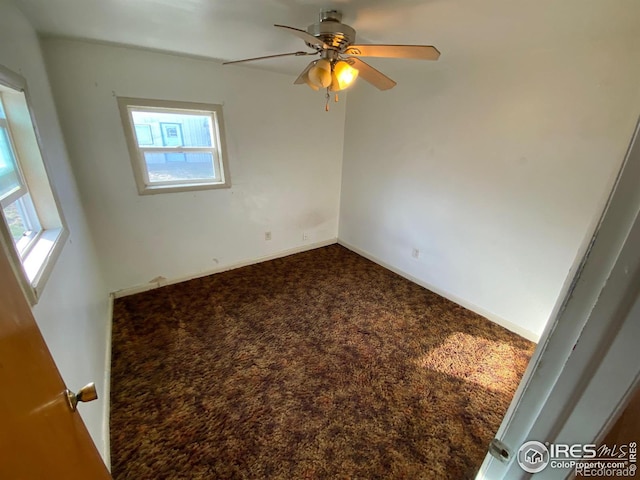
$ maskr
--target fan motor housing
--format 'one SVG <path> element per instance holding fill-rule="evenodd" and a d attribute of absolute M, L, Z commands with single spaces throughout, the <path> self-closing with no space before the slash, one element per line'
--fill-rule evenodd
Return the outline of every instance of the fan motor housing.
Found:
<path fill-rule="evenodd" d="M 307 29 L 308 33 L 320 39 L 330 47 L 342 52 L 351 44 L 355 42 L 355 37 L 356 33 L 354 29 L 348 25 L 341 23 L 342 14 L 335 10 L 321 11 L 320 18 L 320 22 L 315 24 L 310 25 Z"/>

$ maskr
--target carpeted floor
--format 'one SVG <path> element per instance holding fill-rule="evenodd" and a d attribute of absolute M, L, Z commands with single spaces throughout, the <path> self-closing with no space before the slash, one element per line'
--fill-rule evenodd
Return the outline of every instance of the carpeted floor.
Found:
<path fill-rule="evenodd" d="M 508 406 L 534 348 L 534 344 L 445 299 L 418 286 L 337 245 L 318 249 L 116 300 L 113 329 L 111 421 L 112 472 L 115 479 L 472 479 Z"/>

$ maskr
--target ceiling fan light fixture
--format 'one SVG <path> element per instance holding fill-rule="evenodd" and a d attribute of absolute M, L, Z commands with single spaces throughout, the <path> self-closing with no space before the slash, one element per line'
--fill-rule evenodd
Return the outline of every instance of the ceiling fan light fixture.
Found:
<path fill-rule="evenodd" d="M 320 87 L 319 88 L 316 84 L 312 83 L 309 77 L 308 73 L 307 73 L 304 78 L 305 82 L 312 90 L 317 91 L 318 91 Z"/>
<path fill-rule="evenodd" d="M 358 70 L 354 68 L 347 62 L 343 60 L 339 60 L 334 64 L 331 88 L 332 91 L 340 91 L 350 87 L 356 79 L 358 75 Z"/>
<path fill-rule="evenodd" d="M 295 36 L 304 41 L 305 45 L 314 51 L 298 51 L 224 62 L 222 64 L 232 64 L 290 56 L 321 56 L 317 60 L 309 62 L 293 83 L 297 85 L 306 84 L 314 91 L 326 89 L 326 107 L 327 111 L 332 91 L 338 102 L 338 92 L 350 87 L 361 73 L 362 79 L 381 91 L 393 88 L 396 82 L 361 59 L 361 57 L 370 57 L 427 60 L 437 60 L 440 56 L 439 49 L 429 45 L 355 44 L 356 32 L 351 26 L 342 23 L 342 13 L 337 10 L 322 10 L 318 22 L 311 25 L 305 30 L 275 23 L 276 28 Z M 350 3 L 346 0 L 343 0 L 337 3 Z"/>
<path fill-rule="evenodd" d="M 326 88 L 330 86 L 332 82 L 332 77 L 331 73 L 332 69 L 329 60 L 323 58 L 319 60 L 314 66 L 310 68 L 307 75 L 309 82 L 319 88 Z"/>

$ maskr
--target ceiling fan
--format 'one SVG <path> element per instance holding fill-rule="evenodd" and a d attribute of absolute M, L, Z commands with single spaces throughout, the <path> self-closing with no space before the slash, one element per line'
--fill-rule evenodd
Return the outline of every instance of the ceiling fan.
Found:
<path fill-rule="evenodd" d="M 342 13 L 336 10 L 323 10 L 320 14 L 319 22 L 309 26 L 306 31 L 283 25 L 274 26 L 301 38 L 313 52 L 301 51 L 223 62 L 226 65 L 287 56 L 298 56 L 319 55 L 319 59 L 311 61 L 294 82 L 294 84 L 306 84 L 314 90 L 327 88 L 327 102 L 330 92 L 338 92 L 350 86 L 359 74 L 362 78 L 380 90 L 386 90 L 394 87 L 396 82 L 368 64 L 359 57 L 378 57 L 429 60 L 437 60 L 441 54 L 435 47 L 423 45 L 377 45 L 355 44 L 356 31 L 348 25 L 341 23 Z"/>

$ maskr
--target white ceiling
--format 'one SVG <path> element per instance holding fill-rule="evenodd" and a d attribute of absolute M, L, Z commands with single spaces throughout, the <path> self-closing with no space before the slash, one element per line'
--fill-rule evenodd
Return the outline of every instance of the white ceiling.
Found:
<path fill-rule="evenodd" d="M 277 23 L 304 29 L 310 24 L 316 22 L 320 9 L 332 7 L 344 12 L 343 22 L 355 28 L 361 43 L 434 44 L 442 53 L 439 65 L 472 58 L 479 59 L 517 53 L 540 48 L 561 48 L 566 44 L 588 43 L 608 35 L 623 35 L 637 30 L 640 23 L 640 1 L 631 0 L 339 0 L 15 0 L 40 33 L 87 39 L 150 48 L 223 60 L 228 60 L 295 51 L 306 48 L 302 41 L 272 26 Z M 294 74 L 303 68 L 309 60 L 303 58 L 289 57 L 285 59 L 255 62 L 249 66 Z M 394 60 L 390 62 L 411 62 L 407 60 Z"/>

